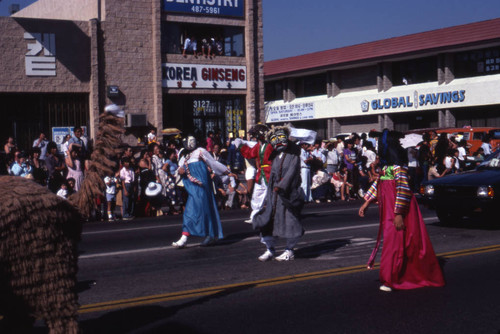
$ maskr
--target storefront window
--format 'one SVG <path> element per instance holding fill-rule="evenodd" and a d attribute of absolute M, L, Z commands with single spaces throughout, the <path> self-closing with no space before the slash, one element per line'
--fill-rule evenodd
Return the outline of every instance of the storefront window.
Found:
<path fill-rule="evenodd" d="M 295 91 L 296 97 L 304 97 L 322 95 L 326 94 L 326 73 L 319 74 L 297 78 L 295 82 L 295 86 L 296 90 Z"/>
<path fill-rule="evenodd" d="M 240 57 L 244 56 L 244 46 L 243 33 L 243 29 L 239 27 L 226 27 L 224 30 L 224 48 L 226 56 L 236 56 Z"/>
<path fill-rule="evenodd" d="M 492 48 L 486 49 L 458 53 L 455 55 L 454 70 L 455 78 L 461 78 L 470 77 L 500 73 L 500 48 Z"/>
<path fill-rule="evenodd" d="M 307 96 L 313 96 L 322 95 L 326 94 L 326 75 L 327 74 L 323 73 L 321 74 L 304 77 L 304 95 Z"/>
<path fill-rule="evenodd" d="M 240 27 L 218 26 L 180 23 L 176 22 L 162 22 L 162 53 L 181 54 L 183 50 L 184 44 L 187 38 L 196 40 L 196 47 L 198 55 L 204 52 L 207 56 L 209 47 L 212 54 L 216 56 L 226 56 L 245 57 L 244 36 L 244 28 Z"/>
<path fill-rule="evenodd" d="M 393 86 L 397 86 L 414 84 L 437 81 L 437 57 L 426 57 L 428 58 L 415 59 L 399 62 L 394 62 L 392 65 L 392 82 Z"/>
<path fill-rule="evenodd" d="M 279 80 L 275 81 L 265 82 L 265 100 L 268 101 L 283 100 L 283 89 L 282 80 Z"/>
<path fill-rule="evenodd" d="M 240 97 L 228 98 L 226 97 L 169 95 L 165 97 L 164 107 L 164 127 L 176 127 L 182 130 L 186 134 L 191 133 L 201 140 L 207 137 L 208 131 L 220 132 L 223 140 L 229 137 L 237 137 L 240 133 L 240 131 L 245 129 L 244 98 Z"/>

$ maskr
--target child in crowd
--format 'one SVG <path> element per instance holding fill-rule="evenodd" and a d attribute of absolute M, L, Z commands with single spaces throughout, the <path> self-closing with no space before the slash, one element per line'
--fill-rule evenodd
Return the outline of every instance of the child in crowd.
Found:
<path fill-rule="evenodd" d="M 135 174 L 134 170 L 130 167 L 130 158 L 124 157 L 122 160 L 123 167 L 120 171 L 120 179 L 122 183 L 123 199 L 123 205 L 122 209 L 123 213 L 123 220 L 129 220 L 133 219 L 134 205 L 134 192 Z"/>
<path fill-rule="evenodd" d="M 74 188 L 75 182 L 74 178 L 69 178 L 63 182 L 62 183 L 60 188 L 57 192 L 56 195 L 65 199 L 68 199 L 69 196 L 74 193 Z"/>
<path fill-rule="evenodd" d="M 331 181 L 335 188 L 337 199 L 340 195 L 341 200 L 348 200 L 349 198 L 350 188 L 353 186 L 347 181 L 348 175 L 347 166 L 344 164 L 342 164 L 339 170 L 333 174 Z"/>
<path fill-rule="evenodd" d="M 117 184 L 119 183 L 119 179 L 113 176 L 107 176 L 103 179 L 106 185 L 106 195 L 107 209 L 108 221 L 113 221 L 116 219 L 114 213 L 114 212 L 116 205 Z"/>
<path fill-rule="evenodd" d="M 62 183 L 60 188 L 57 192 L 57 196 L 58 196 L 62 198 L 67 199 L 68 197 L 68 188 L 67 181 Z"/>
<path fill-rule="evenodd" d="M 155 131 L 155 129 L 151 129 L 149 134 L 147 136 L 148 141 L 148 145 L 152 143 L 157 143 L 156 129 Z"/>

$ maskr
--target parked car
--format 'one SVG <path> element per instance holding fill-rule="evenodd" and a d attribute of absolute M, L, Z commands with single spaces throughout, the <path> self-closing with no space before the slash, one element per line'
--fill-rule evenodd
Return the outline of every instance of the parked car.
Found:
<path fill-rule="evenodd" d="M 465 216 L 482 215 L 489 219 L 497 219 L 500 215 L 500 150 L 497 150 L 486 159 L 475 170 L 449 175 L 429 181 L 423 183 L 420 190 L 424 203 L 431 208 L 436 210 L 437 215 L 440 221 L 444 224 L 452 224 L 457 222 Z"/>

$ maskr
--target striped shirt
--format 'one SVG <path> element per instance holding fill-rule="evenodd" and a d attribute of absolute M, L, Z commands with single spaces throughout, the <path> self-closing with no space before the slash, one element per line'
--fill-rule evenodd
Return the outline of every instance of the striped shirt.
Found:
<path fill-rule="evenodd" d="M 384 167 L 384 171 L 386 175 L 385 180 L 391 179 L 395 179 L 396 192 L 396 196 L 394 212 L 396 214 L 400 214 L 404 215 L 408 212 L 411 199 L 412 195 L 408 182 L 408 173 L 407 168 L 397 165 L 392 166 Z M 377 187 L 379 180 L 375 180 L 365 195 L 364 200 L 374 200 L 378 197 Z"/>

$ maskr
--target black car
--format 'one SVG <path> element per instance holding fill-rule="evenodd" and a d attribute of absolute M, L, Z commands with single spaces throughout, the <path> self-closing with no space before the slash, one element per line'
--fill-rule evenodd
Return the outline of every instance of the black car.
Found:
<path fill-rule="evenodd" d="M 423 197 L 423 202 L 431 208 L 435 209 L 439 220 L 444 224 L 450 224 L 455 223 L 465 216 L 471 216 L 480 214 L 490 218 L 498 217 L 500 212 L 500 150 L 497 150 L 486 159 L 474 170 L 450 175 L 422 183 L 421 194 Z"/>

